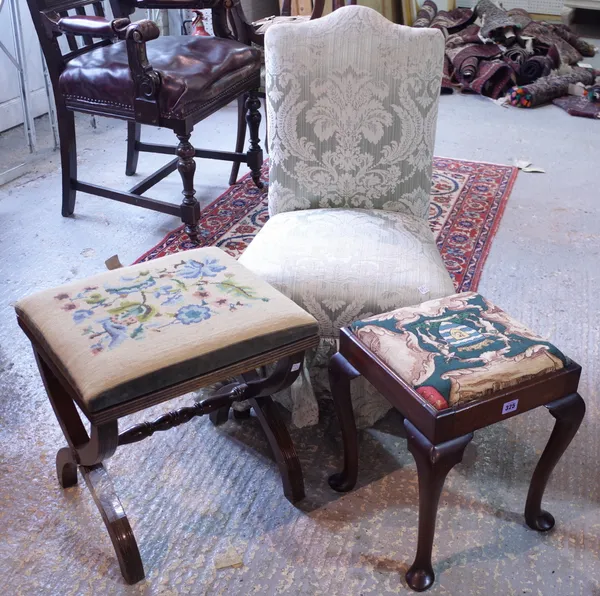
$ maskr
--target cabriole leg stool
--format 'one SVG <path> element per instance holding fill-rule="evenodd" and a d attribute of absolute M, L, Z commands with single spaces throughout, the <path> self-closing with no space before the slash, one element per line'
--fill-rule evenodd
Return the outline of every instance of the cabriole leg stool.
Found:
<path fill-rule="evenodd" d="M 350 491 L 357 481 L 358 463 L 357 433 L 350 398 L 350 380 L 362 375 L 403 415 L 409 449 L 415 458 L 419 480 L 419 526 L 416 558 L 406 575 L 407 584 L 416 591 L 426 590 L 435 582 L 431 559 L 438 503 L 447 473 L 460 461 L 474 431 L 543 405 L 556 420 L 551 436 L 533 474 L 525 506 L 525 520 L 530 529 L 549 531 L 555 524 L 553 516 L 541 508 L 542 497 L 551 472 L 577 432 L 585 412 L 585 404 L 577 392 L 581 368 L 562 354 L 556 347 L 536 335 L 477 293 L 468 292 L 397 310 L 358 321 L 341 331 L 339 352 L 330 360 L 330 381 L 337 414 L 340 420 L 344 447 L 344 469 L 328 479 L 331 487 L 339 491 Z"/>
<path fill-rule="evenodd" d="M 136 540 L 103 464 L 119 446 L 133 443 L 208 413 L 215 425 L 224 421 L 233 402 L 249 400 L 266 434 L 281 473 L 285 496 L 293 503 L 305 497 L 301 467 L 292 442 L 270 396 L 292 384 L 300 372 L 305 350 L 318 345 L 317 323 L 314 318 L 218 248 L 202 248 L 102 274 L 24 298 L 16 306 L 18 322 L 31 341 L 46 391 L 69 446 L 59 450 L 56 461 L 59 484 L 65 488 L 76 484 L 79 469 L 102 516 L 111 539 L 125 580 L 133 584 L 145 576 Z M 119 434 L 117 419 L 206 386 L 236 378 L 196 404 L 162 415 L 153 422 L 140 423 Z M 92 426 L 89 437 L 75 406 L 79 407 Z M 274 363 L 271 374 L 261 374 L 256 371 Z"/>

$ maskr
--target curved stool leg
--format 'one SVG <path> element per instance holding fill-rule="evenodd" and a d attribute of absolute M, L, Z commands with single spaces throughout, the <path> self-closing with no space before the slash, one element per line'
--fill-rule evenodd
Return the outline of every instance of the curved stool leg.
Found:
<path fill-rule="evenodd" d="M 295 503 L 303 499 L 305 495 L 302 468 L 290 435 L 270 396 L 250 400 L 273 452 L 281 474 L 284 494 L 291 503 Z"/>
<path fill-rule="evenodd" d="M 528 526 L 533 529 L 540 531 L 547 531 L 553 528 L 556 522 L 550 513 L 542 509 L 541 505 L 544 492 L 551 473 L 577 432 L 585 414 L 585 404 L 582 398 L 576 393 L 545 405 L 556 420 L 554 427 L 548 442 L 534 471 L 528 493 L 525 509 L 525 519 Z"/>
<path fill-rule="evenodd" d="M 68 488 L 74 486 L 78 483 L 77 469 L 77 465 L 71 449 L 67 447 L 61 449 L 57 452 L 56 461 L 56 465 L 57 475 L 59 483 L 62 488 Z"/>
<path fill-rule="evenodd" d="M 331 359 L 329 365 L 329 374 L 330 386 L 336 411 L 341 428 L 344 454 L 344 466 L 342 472 L 334 474 L 329 477 L 329 484 L 335 491 L 344 492 L 352 490 L 356 484 L 358 472 L 358 436 L 352 406 L 350 388 L 350 381 L 360 375 L 338 351 Z"/>
<path fill-rule="evenodd" d="M 411 588 L 416 591 L 423 591 L 432 586 L 435 579 L 431 559 L 438 505 L 445 480 L 447 475 L 454 466 L 462 460 L 464 450 L 473 437 L 473 433 L 436 445 L 432 444 L 423 434 L 419 432 L 409 420 L 405 419 L 404 424 L 407 432 L 408 446 L 414 457 L 417 467 L 419 483 L 419 521 L 417 553 L 414 562 L 406 574 L 406 581 Z"/>
<path fill-rule="evenodd" d="M 117 496 L 112 483 L 103 465 L 97 464 L 93 466 L 80 466 L 83 477 L 101 515 L 110 537 L 124 578 L 130 584 L 134 584 L 143 579 L 145 575 L 137 543 L 124 510 Z"/>
<path fill-rule="evenodd" d="M 35 352 L 36 358 L 45 387 L 52 406 L 69 446 L 59 450 L 56 459 L 58 480 L 63 489 L 77 484 L 77 468 L 79 468 L 99 510 L 114 547 L 124 579 L 131 585 L 143 579 L 145 575 L 137 544 L 126 515 L 102 462 L 113 454 L 118 444 L 118 421 L 109 422 L 99 426 L 92 424 L 89 437 L 86 431 L 74 403 L 66 393 L 59 380 L 44 360 Z"/>

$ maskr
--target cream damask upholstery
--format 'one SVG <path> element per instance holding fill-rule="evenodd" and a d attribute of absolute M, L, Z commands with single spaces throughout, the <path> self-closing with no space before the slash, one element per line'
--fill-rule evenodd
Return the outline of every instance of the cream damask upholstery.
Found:
<path fill-rule="evenodd" d="M 370 8 L 350 5 L 323 18 L 303 23 L 273 25 L 265 35 L 267 109 L 270 155 L 269 220 L 239 260 L 312 314 L 319 322 L 321 344 L 308 363 L 313 385 L 317 393 L 328 392 L 327 362 L 336 349 L 339 328 L 363 317 L 453 294 L 455 290 L 439 254 L 427 222 L 436 120 L 444 50 L 444 39 L 439 31 L 395 25 Z M 294 425 L 301 426 L 317 422 L 319 409 L 305 374 L 288 395 L 278 397 L 292 412 Z M 358 425 L 370 425 L 388 411 L 389 404 L 362 380 L 353 385 L 353 399 Z"/>

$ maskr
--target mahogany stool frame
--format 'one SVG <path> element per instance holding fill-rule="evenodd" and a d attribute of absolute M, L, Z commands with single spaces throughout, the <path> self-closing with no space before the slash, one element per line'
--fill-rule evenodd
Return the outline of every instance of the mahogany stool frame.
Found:
<path fill-rule="evenodd" d="M 462 459 L 465 448 L 477 430 L 543 405 L 556 420 L 552 433 L 532 476 L 525 507 L 525 522 L 531 528 L 542 532 L 552 529 L 555 524 L 553 516 L 541 507 L 543 495 L 551 473 L 578 430 L 585 413 L 585 403 L 577 391 L 582 367 L 573 362 L 560 371 L 538 377 L 513 387 L 496 392 L 485 398 L 456 407 L 438 411 L 367 348 L 357 340 L 350 328 L 342 328 L 339 351 L 331 358 L 329 369 L 330 384 L 336 411 L 341 427 L 344 451 L 343 471 L 329 477 L 330 487 L 341 492 L 352 490 L 357 482 L 358 468 L 358 437 L 350 395 L 350 381 L 362 375 L 403 415 L 409 449 L 415 459 L 419 481 L 419 516 L 417 552 L 414 562 L 406 574 L 406 582 L 414 591 L 424 591 L 434 583 L 435 577 L 432 565 L 432 552 L 438 503 L 447 474 Z"/>
<path fill-rule="evenodd" d="M 271 396 L 291 385 L 300 373 L 306 350 L 316 347 L 319 341 L 316 335 L 263 353 L 209 373 L 124 402 L 97 412 L 90 412 L 78 392 L 22 318 L 17 322 L 31 341 L 39 370 L 51 404 L 68 444 L 59 450 L 56 457 L 57 476 L 61 487 L 66 488 L 77 485 L 79 470 L 97 506 L 112 542 L 123 576 L 127 583 L 133 584 L 144 579 L 145 574 L 136 539 L 103 462 L 114 454 L 118 447 L 143 440 L 157 431 L 163 431 L 183 424 L 195 417 L 208 414 L 214 425 L 224 424 L 233 403 L 248 400 L 255 412 L 266 435 L 281 474 L 284 496 L 294 504 L 305 497 L 302 469 L 290 435 Z M 236 378 L 192 406 L 169 412 L 152 421 L 136 424 L 119 434 L 118 419 L 217 382 Z M 91 430 L 89 436 L 77 410 L 76 404 L 90 422 Z M 248 412 L 235 412 L 237 419 L 250 416 Z M 270 375 L 266 373 L 265 366 L 276 363 Z"/>

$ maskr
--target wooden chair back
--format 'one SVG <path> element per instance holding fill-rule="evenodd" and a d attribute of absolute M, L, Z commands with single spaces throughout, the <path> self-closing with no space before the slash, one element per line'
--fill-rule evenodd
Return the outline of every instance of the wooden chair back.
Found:
<path fill-rule="evenodd" d="M 264 43 L 264 35 L 256 33 L 244 14 L 243 8 L 240 0 L 233 0 L 232 5 L 228 11 L 228 19 L 232 33 L 234 38 L 244 43 L 254 43 L 262 46 Z M 325 5 L 325 0 L 313 0 L 310 20 L 318 19 L 323 16 Z M 281 7 L 280 14 L 275 16 L 292 16 L 292 0 L 283 0 Z M 346 0 L 332 0 L 332 12 L 347 4 Z M 357 0 L 349 0 L 348 5 L 357 5 Z"/>
<path fill-rule="evenodd" d="M 94 38 L 89 35 L 64 34 L 64 42 L 60 40 L 62 34 L 52 27 L 62 17 L 83 15 L 104 17 L 105 13 L 102 2 L 97 0 L 27 0 L 29 9 L 48 68 L 49 73 L 56 95 L 58 87 L 58 79 L 68 61 L 72 58 L 90 51 L 95 48 L 110 44 L 111 40 Z"/>

